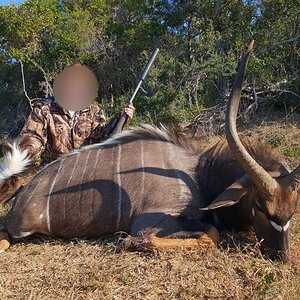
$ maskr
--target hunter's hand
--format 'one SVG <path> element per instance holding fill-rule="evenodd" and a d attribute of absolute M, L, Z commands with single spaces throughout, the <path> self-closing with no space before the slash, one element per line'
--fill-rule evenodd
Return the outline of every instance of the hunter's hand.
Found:
<path fill-rule="evenodd" d="M 128 117 L 128 119 L 127 123 L 131 121 L 133 117 L 134 111 L 135 109 L 133 105 L 127 105 L 129 106 L 125 107 L 124 111 Z"/>

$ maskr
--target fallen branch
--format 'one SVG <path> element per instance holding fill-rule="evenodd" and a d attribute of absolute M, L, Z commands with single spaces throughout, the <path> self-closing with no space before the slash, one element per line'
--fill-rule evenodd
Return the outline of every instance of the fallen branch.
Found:
<path fill-rule="evenodd" d="M 300 95 L 290 90 L 284 88 L 280 88 L 280 85 L 287 84 L 286 79 L 281 82 L 276 83 L 269 86 L 263 86 L 258 88 L 254 85 L 246 85 L 243 89 L 242 99 L 239 113 L 238 118 L 245 117 L 255 111 L 259 108 L 259 103 L 268 103 L 264 100 L 267 98 L 279 96 L 284 93 L 292 94 L 294 96 L 300 99 Z M 186 124 L 185 127 L 192 129 L 195 133 L 199 131 L 203 133 L 204 136 L 208 136 L 218 134 L 224 129 L 225 121 L 225 113 L 228 100 L 230 94 L 226 94 L 224 99 L 221 103 L 209 108 L 205 109 Z"/>

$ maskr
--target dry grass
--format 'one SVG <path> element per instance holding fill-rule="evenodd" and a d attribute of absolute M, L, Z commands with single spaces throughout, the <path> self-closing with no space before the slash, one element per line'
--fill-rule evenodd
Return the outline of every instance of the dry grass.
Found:
<path fill-rule="evenodd" d="M 276 263 L 268 261 L 261 256 L 254 240 L 242 234 L 223 233 L 221 246 L 217 249 L 201 249 L 192 251 L 178 250 L 142 253 L 138 252 L 118 252 L 116 246 L 116 239 L 111 239 L 88 241 L 77 241 L 62 243 L 37 237 L 15 244 L 7 252 L 0 254 L 0 299 L 184 299 L 276 299 L 295 300 L 300 298 L 300 216 L 298 212 L 293 219 L 291 231 L 292 253 L 292 261 L 288 264 Z M 300 147 L 299 126 L 271 125 L 255 128 L 255 133 L 245 130 L 246 135 L 254 135 L 270 143 L 280 151 L 291 154 L 288 158 L 292 165 L 299 164 L 299 158 L 296 151 L 284 152 L 288 149 Z M 0 224 L 6 212 L 3 207 L 0 212 Z"/>

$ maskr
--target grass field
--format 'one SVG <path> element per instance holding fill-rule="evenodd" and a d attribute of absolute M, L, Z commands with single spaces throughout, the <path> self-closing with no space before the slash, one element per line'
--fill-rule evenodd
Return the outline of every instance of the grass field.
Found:
<path fill-rule="evenodd" d="M 40 236 L 28 239 L 13 245 L 8 251 L 0 255 L 0 299 L 138 299 L 273 299 L 296 300 L 300 299 L 300 216 L 299 211 L 292 220 L 291 233 L 291 261 L 287 264 L 269 261 L 262 257 L 252 233 L 247 234 L 241 233 L 223 232 L 220 246 L 216 249 L 201 249 L 190 251 L 182 249 L 176 250 L 145 252 L 130 252 L 118 251 L 116 237 L 89 241 L 80 241 L 65 242 L 46 239 Z M 300 128 L 299 123 L 295 122 L 286 123 L 282 122 L 244 128 L 243 133 L 264 140 L 284 154 L 293 168 L 300 163 Z M 0 223 L 7 212 L 5 208 L 0 209 Z"/>

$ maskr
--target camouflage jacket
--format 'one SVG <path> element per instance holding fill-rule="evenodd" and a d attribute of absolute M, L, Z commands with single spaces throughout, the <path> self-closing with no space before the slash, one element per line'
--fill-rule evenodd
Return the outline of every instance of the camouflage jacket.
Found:
<path fill-rule="evenodd" d="M 103 139 L 106 132 L 106 121 L 102 109 L 95 105 L 93 105 L 83 110 L 76 112 L 71 117 L 71 113 L 67 110 L 63 108 L 52 98 L 48 98 L 39 101 L 34 105 L 33 109 L 20 133 L 21 136 L 30 135 L 36 139 L 36 143 L 32 145 L 28 151 L 36 158 L 40 157 L 41 161 L 40 162 L 42 166 L 56 159 L 62 154 L 70 152 L 73 149 L 77 149 L 84 145 L 100 142 Z"/>

